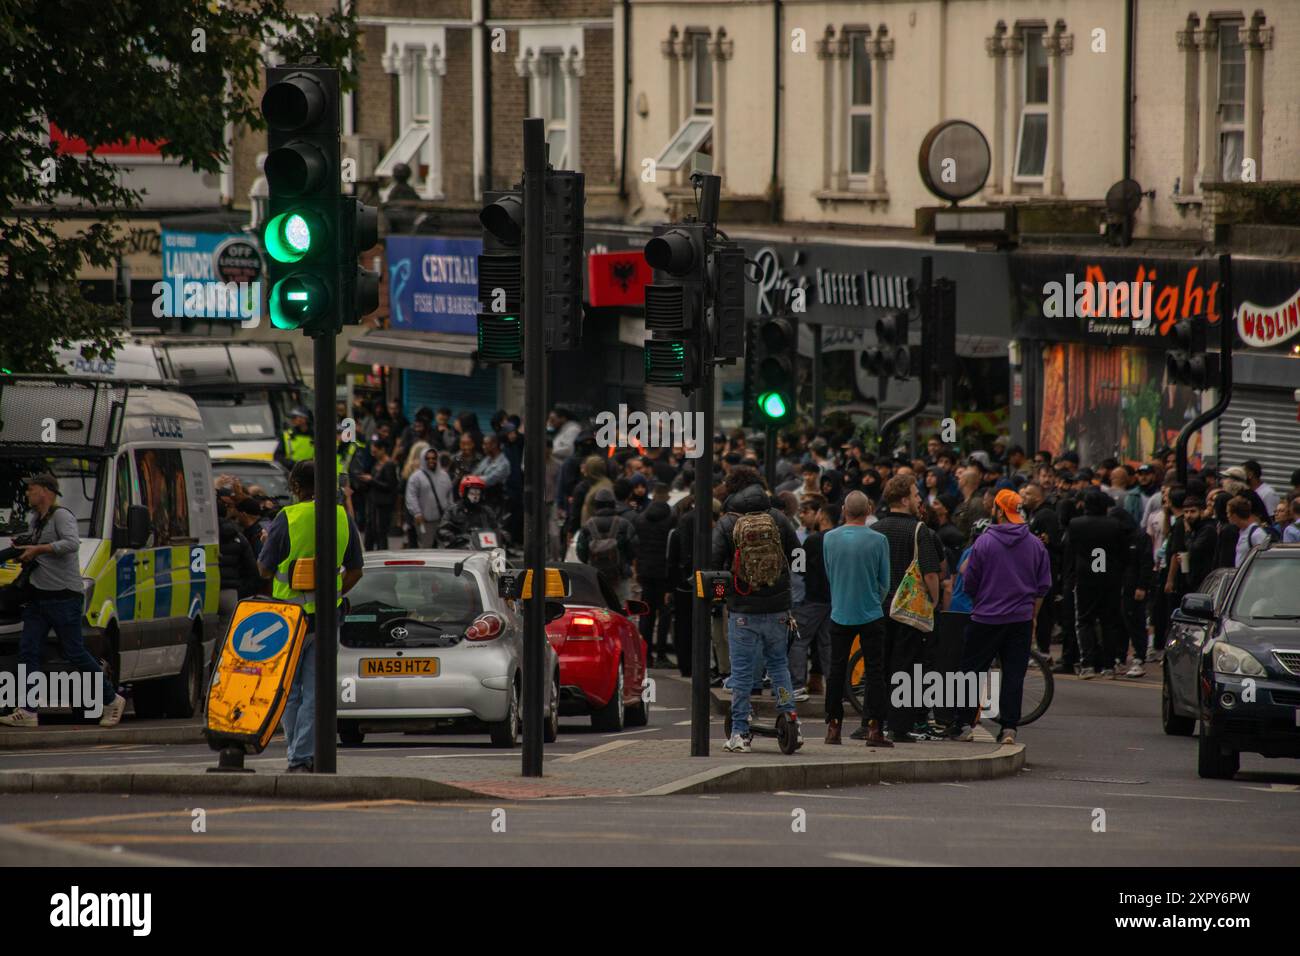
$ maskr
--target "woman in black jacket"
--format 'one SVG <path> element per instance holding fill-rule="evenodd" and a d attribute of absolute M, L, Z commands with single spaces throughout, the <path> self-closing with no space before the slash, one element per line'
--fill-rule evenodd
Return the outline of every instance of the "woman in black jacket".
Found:
<path fill-rule="evenodd" d="M 651 500 L 643 512 L 629 515 L 637 531 L 636 575 L 641 588 L 642 598 L 651 610 L 640 618 L 640 631 L 647 645 L 647 657 L 653 658 L 652 667 L 671 667 L 668 659 L 669 603 L 675 582 L 669 580 L 668 553 L 668 539 L 673 527 L 673 511 L 667 503 L 668 486 L 658 482 L 654 487 Z"/>

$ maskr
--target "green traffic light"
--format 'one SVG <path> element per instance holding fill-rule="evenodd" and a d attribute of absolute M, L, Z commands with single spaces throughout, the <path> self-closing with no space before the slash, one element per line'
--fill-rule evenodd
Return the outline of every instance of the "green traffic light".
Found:
<path fill-rule="evenodd" d="M 264 230 L 264 245 L 269 255 L 278 262 L 291 263 L 299 261 L 310 252 L 313 242 L 313 229 L 312 220 L 308 214 L 300 212 L 287 212 L 279 215 L 270 220 Z"/>
<path fill-rule="evenodd" d="M 321 317 L 325 312 L 329 298 L 328 291 L 314 275 L 299 272 L 286 277 L 274 285 L 269 300 L 269 312 L 273 326 L 280 329 L 293 330 L 302 328 L 310 322 Z"/>
<path fill-rule="evenodd" d="M 787 413 L 787 406 L 782 396 L 776 392 L 768 392 L 760 395 L 758 399 L 758 406 L 765 416 L 772 420 L 778 420 L 785 417 Z"/>

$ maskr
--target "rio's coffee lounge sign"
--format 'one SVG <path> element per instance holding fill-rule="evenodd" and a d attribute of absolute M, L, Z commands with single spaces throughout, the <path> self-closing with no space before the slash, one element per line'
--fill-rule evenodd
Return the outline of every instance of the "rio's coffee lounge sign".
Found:
<path fill-rule="evenodd" d="M 1198 321 L 1217 328 L 1223 306 L 1217 258 L 1175 260 L 1101 256 L 1046 255 L 1015 253 L 1010 256 L 1017 316 L 1017 336 L 1048 341 L 1087 341 L 1111 345 L 1131 345 L 1156 349 L 1174 347 L 1173 327 L 1182 320 Z M 1273 350 L 1300 334 L 1300 263 L 1255 259 L 1234 259 L 1232 280 L 1238 347 Z"/>

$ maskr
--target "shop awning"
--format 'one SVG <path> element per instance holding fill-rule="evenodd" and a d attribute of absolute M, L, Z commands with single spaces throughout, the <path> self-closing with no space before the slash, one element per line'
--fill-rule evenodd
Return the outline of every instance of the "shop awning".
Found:
<path fill-rule="evenodd" d="M 477 341 L 474 337 L 449 333 L 421 332 L 398 330 L 372 330 L 352 341 L 347 357 L 349 362 L 367 366 L 377 364 L 404 369 L 467 376 L 474 372 Z"/>

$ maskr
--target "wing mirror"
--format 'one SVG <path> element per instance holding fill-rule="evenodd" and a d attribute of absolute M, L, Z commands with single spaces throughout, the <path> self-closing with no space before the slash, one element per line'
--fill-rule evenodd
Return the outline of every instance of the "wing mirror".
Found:
<path fill-rule="evenodd" d="M 146 547 L 151 531 L 151 519 L 148 509 L 141 505 L 132 505 L 128 507 L 126 528 L 114 526 L 112 544 L 115 549 L 123 549 L 138 550 Z"/>
<path fill-rule="evenodd" d="M 1201 593 L 1192 593 L 1184 596 L 1181 601 L 1180 610 L 1186 616 L 1198 620 L 1209 620 L 1213 618 L 1214 611 L 1212 598 L 1209 594 Z"/>
<path fill-rule="evenodd" d="M 638 617 L 650 614 L 650 607 L 646 602 L 639 600 L 630 600 L 626 602 L 625 614 L 629 617 Z"/>

